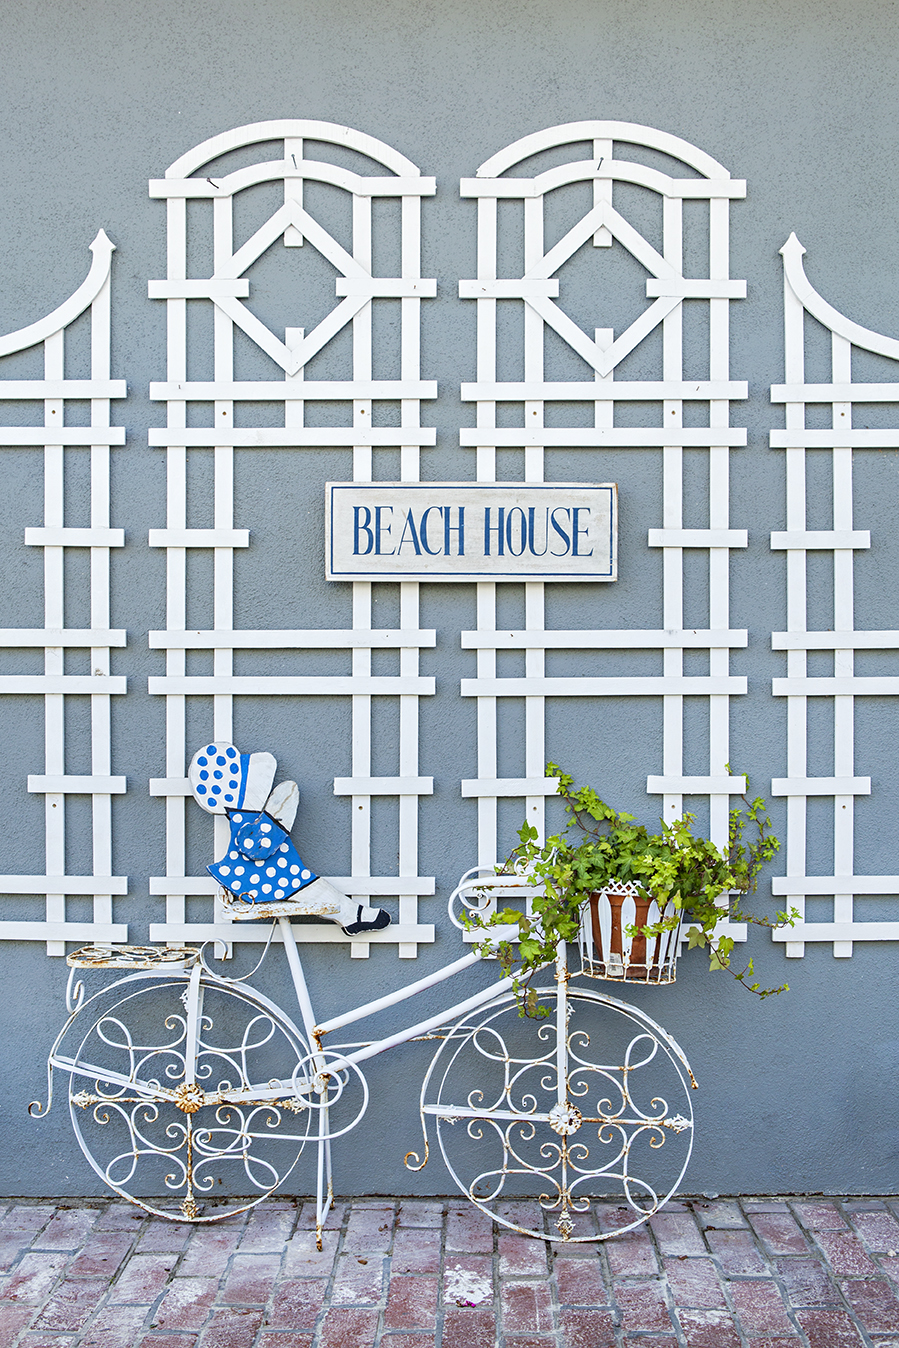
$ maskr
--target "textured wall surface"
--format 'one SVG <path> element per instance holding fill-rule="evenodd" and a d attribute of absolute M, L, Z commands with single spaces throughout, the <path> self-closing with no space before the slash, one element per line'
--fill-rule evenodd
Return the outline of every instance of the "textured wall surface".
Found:
<path fill-rule="evenodd" d="M 750 631 L 731 668 L 749 678 L 749 696 L 731 701 L 731 764 L 761 792 L 786 771 L 785 711 L 769 682 L 786 671 L 769 633 L 785 628 L 785 557 L 769 550 L 769 531 L 784 528 L 784 456 L 768 448 L 768 429 L 784 424 L 767 388 L 784 379 L 781 246 L 792 229 L 806 246 L 808 277 L 836 308 L 879 332 L 897 332 L 896 10 L 890 3 L 625 3 L 621 0 L 358 4 L 164 0 L 143 9 L 119 0 L 36 1 L 3 13 L 0 163 L 0 333 L 31 323 L 71 293 L 87 271 L 87 245 L 102 225 L 113 240 L 112 374 L 130 385 L 114 419 L 127 427 L 127 446 L 113 451 L 112 522 L 127 534 L 112 563 L 112 625 L 128 628 L 128 647 L 113 654 L 113 673 L 128 674 L 130 692 L 113 707 L 113 771 L 128 775 L 129 793 L 114 802 L 114 873 L 132 877 L 114 912 L 137 942 L 163 913 L 146 880 L 164 868 L 164 805 L 147 797 L 147 779 L 163 775 L 164 708 L 145 683 L 164 668 L 145 633 L 164 626 L 165 558 L 147 547 L 147 530 L 165 524 L 164 451 L 147 448 L 147 428 L 163 423 L 147 385 L 165 376 L 165 306 L 147 299 L 147 279 L 165 276 L 165 205 L 147 198 L 147 183 L 187 149 L 224 129 L 271 118 L 307 117 L 347 124 L 380 138 L 437 179 L 437 196 L 423 204 L 423 275 L 438 277 L 438 298 L 422 305 L 422 376 L 441 387 L 422 420 L 437 427 L 437 447 L 422 452 L 422 477 L 450 481 L 473 476 L 472 450 L 459 450 L 458 427 L 474 424 L 458 384 L 474 378 L 475 306 L 458 301 L 456 280 L 475 275 L 475 204 L 458 197 L 458 181 L 499 148 L 532 131 L 570 121 L 610 117 L 668 130 L 706 151 L 749 184 L 747 199 L 732 206 L 732 275 L 748 280 L 748 299 L 732 306 L 731 378 L 749 380 L 749 399 L 732 418 L 749 429 L 748 447 L 732 455 L 732 527 L 749 529 L 749 547 L 732 558 L 731 624 Z M 689 955 L 673 988 L 637 990 L 633 997 L 683 1044 L 699 1081 L 697 1142 L 686 1188 L 695 1192 L 896 1191 L 899 1146 L 891 1093 L 899 1060 L 893 943 L 856 943 L 852 958 L 836 960 L 825 943 L 792 962 L 759 931 L 748 942 L 765 982 L 790 981 L 792 991 L 763 1005 Z M 475 858 L 476 803 L 460 799 L 458 780 L 476 775 L 474 705 L 459 697 L 459 679 L 474 674 L 474 653 L 460 650 L 458 632 L 476 626 L 473 586 L 423 586 L 420 625 L 438 629 L 437 649 L 422 653 L 421 672 L 437 676 L 437 694 L 422 710 L 420 771 L 436 778 L 421 810 L 421 873 L 437 876 L 437 897 L 420 900 L 421 920 L 437 923 L 437 941 L 403 964 L 389 947 L 353 964 L 341 946 L 314 947 L 308 956 L 314 997 L 327 1013 L 361 995 L 375 996 L 462 953 L 444 911 L 447 892 Z M 347 626 L 350 587 L 323 581 L 321 483 L 350 476 L 350 450 L 317 453 L 314 468 L 263 450 L 238 463 L 239 526 L 250 528 L 254 543 L 235 571 L 235 621 L 256 626 Z M 63 1101 L 44 1122 L 27 1119 L 26 1104 L 43 1090 L 43 1055 L 63 1017 L 64 964 L 38 943 L 0 943 L 4 1012 L 1 1192 L 58 1196 L 93 1192 L 94 1180 L 72 1138 Z M 345 703 L 248 698 L 235 727 L 241 749 L 271 748 L 305 793 L 300 838 L 320 872 L 348 874 L 348 803 L 331 796 L 331 778 L 349 772 Z M 581 452 L 568 477 L 619 483 L 622 493 L 621 580 L 598 594 L 553 594 L 552 625 L 582 626 L 585 603 L 596 627 L 658 625 L 659 560 L 645 545 L 646 529 L 660 525 L 657 456 Z M 648 822 L 659 809 L 644 787 L 660 756 L 660 718 L 644 700 L 557 704 L 548 720 L 548 755 Z M 417 1133 L 416 1087 L 428 1046 L 411 1045 L 370 1068 L 375 1095 L 366 1123 L 337 1147 L 337 1191 L 449 1193 L 452 1184 L 437 1160 L 414 1177 L 401 1164 Z M 0 697 L 5 873 L 41 871 L 42 809 L 24 777 L 43 770 L 43 715 L 39 698 Z M 39 450 L 0 450 L 0 626 L 39 625 L 40 560 L 22 545 L 22 526 L 39 522 L 42 470 Z M 893 524 L 899 480 L 896 450 L 859 454 L 857 523 L 884 544 L 861 561 L 858 626 L 898 628 Z M 874 778 L 874 792 L 858 813 L 855 870 L 874 875 L 895 872 L 892 797 L 897 720 L 894 699 L 881 699 L 858 715 L 855 769 Z M 809 871 L 829 872 L 829 815 L 810 811 Z M 514 585 L 502 596 L 502 620 L 521 626 L 524 600 Z M 858 901 L 872 919 L 899 917 L 895 897 Z M 33 899 L 0 897 L 0 918 L 31 917 Z M 809 499 L 825 507 L 830 488 L 824 474 L 810 472 Z M 70 773 L 84 749 L 86 726 L 72 718 Z M 397 622 L 397 588 L 378 594 L 385 625 Z M 519 806 L 501 812 L 501 843 L 512 846 Z M 861 378 L 894 380 L 892 363 L 872 358 Z M 70 872 L 82 871 L 76 810 L 70 832 Z M 821 572 L 819 627 L 828 628 L 828 578 Z M 270 990 L 287 992 L 280 965 L 261 980 Z M 388 716 L 376 728 L 376 752 L 395 732 Z M 561 653 L 555 673 L 579 673 L 576 658 Z M 196 832 L 193 870 L 201 869 L 206 835 Z M 9 373 L 35 377 L 26 357 Z M 783 801 L 773 808 L 778 833 L 785 827 Z M 263 297 L 278 317 L 275 285 Z M 686 489 L 702 502 L 700 475 Z M 893 673 L 887 655 L 871 673 Z M 399 475 L 388 459 L 377 474 Z M 252 947 L 234 962 L 249 968 Z"/>

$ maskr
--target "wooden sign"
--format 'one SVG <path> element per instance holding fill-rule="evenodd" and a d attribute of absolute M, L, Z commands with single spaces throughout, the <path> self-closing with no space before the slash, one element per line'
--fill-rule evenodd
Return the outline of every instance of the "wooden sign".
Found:
<path fill-rule="evenodd" d="M 617 484 L 574 484 L 380 483 L 328 483 L 326 490 L 326 575 L 329 580 L 357 580 L 522 581 L 527 580 L 614 581 L 617 577 Z"/>

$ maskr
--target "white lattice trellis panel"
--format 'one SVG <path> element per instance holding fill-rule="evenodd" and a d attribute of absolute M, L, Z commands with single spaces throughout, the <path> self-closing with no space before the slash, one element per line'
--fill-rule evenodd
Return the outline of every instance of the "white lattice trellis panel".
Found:
<path fill-rule="evenodd" d="M 398 907 L 393 925 L 351 945 L 353 956 L 367 957 L 370 943 L 397 944 L 400 957 L 415 957 L 418 943 L 434 940 L 433 926 L 418 921 L 418 898 L 434 892 L 434 878 L 418 874 L 418 798 L 433 791 L 433 779 L 419 775 L 419 699 L 434 693 L 434 680 L 419 675 L 419 651 L 435 644 L 435 633 L 419 628 L 419 587 L 402 583 L 398 629 L 373 629 L 371 583 L 354 583 L 352 630 L 235 631 L 233 599 L 235 552 L 250 543 L 246 521 L 235 520 L 234 453 L 260 447 L 295 452 L 321 446 L 352 446 L 354 481 L 371 481 L 374 453 L 379 447 L 400 449 L 402 480 L 418 481 L 420 447 L 435 444 L 435 430 L 420 425 L 420 401 L 436 396 L 436 385 L 420 378 L 420 300 L 436 293 L 436 283 L 420 275 L 420 212 L 422 196 L 433 195 L 436 185 L 402 155 L 364 133 L 319 121 L 283 120 L 242 127 L 215 137 L 183 155 L 149 191 L 168 202 L 168 277 L 149 284 L 149 296 L 166 300 L 168 311 L 168 381 L 151 386 L 151 396 L 167 403 L 167 427 L 150 433 L 150 444 L 165 447 L 169 466 L 167 528 L 152 531 L 149 544 L 167 553 L 167 630 L 151 634 L 151 645 L 166 651 L 166 676 L 150 679 L 150 692 L 165 696 L 167 709 L 166 775 L 150 785 L 167 803 L 167 875 L 151 879 L 151 893 L 166 896 L 166 921 L 151 926 L 152 939 L 176 942 L 226 936 L 228 942 L 258 940 L 258 931 L 210 910 L 210 922 L 187 921 L 186 897 L 215 893 L 211 878 L 185 874 L 185 763 L 193 747 L 185 742 L 186 698 L 212 697 L 211 738 L 231 740 L 233 699 L 245 695 L 349 697 L 352 705 L 352 776 L 334 779 L 335 794 L 352 797 L 352 875 L 332 879 L 353 897 L 396 897 Z M 249 296 L 248 267 L 278 243 L 316 248 L 336 268 L 336 306 L 310 333 L 293 326 L 277 336 L 241 301 Z M 351 675 L 234 675 L 233 654 L 275 648 L 287 651 L 352 651 Z M 186 632 L 187 549 L 214 550 L 213 629 Z M 376 198 L 398 198 L 401 204 L 400 276 L 375 275 L 371 205 Z M 187 528 L 187 459 L 192 448 L 214 450 L 214 526 L 207 529 Z M 373 378 L 373 305 L 388 297 L 401 301 L 400 365 L 392 379 Z M 214 305 L 214 379 L 203 381 L 188 378 L 187 301 L 200 298 Z M 398 875 L 371 875 L 371 801 L 374 796 L 398 799 Z M 303 204 L 304 183 L 326 183 L 350 195 L 353 245 L 348 251 Z M 399 730 L 395 776 L 372 776 L 372 698 L 399 698 Z M 246 189 L 271 182 L 282 186 L 284 202 L 247 239 L 235 240 L 235 202 Z M 188 279 L 188 204 L 209 202 L 213 243 L 210 276 Z M 347 326 L 352 332 L 353 378 L 306 380 L 305 365 Z M 268 356 L 272 377 L 255 380 L 234 379 L 234 344 L 238 329 Z M 259 429 L 235 427 L 235 407 L 248 402 L 284 403 L 283 427 Z M 221 155 L 277 142 L 282 155 L 220 175 L 210 167 Z M 352 426 L 308 426 L 305 409 L 316 402 L 339 402 L 352 407 Z M 356 173 L 326 158 L 331 147 L 354 151 L 383 167 L 384 174 Z M 373 675 L 372 651 L 388 648 L 400 651 L 398 676 Z M 373 426 L 373 408 L 380 400 L 400 402 L 400 426 Z M 301 927 L 303 940 L 345 941 L 338 927 L 325 922 Z M 212 675 L 187 674 L 188 651 L 214 651 Z M 191 403 L 213 405 L 215 423 L 206 430 L 187 425 Z M 217 856 L 227 841 L 227 825 L 216 834 Z M 310 141 L 324 157 L 308 156 Z"/>
<path fill-rule="evenodd" d="M 729 550 L 747 546 L 747 533 L 729 525 L 729 454 L 746 443 L 746 432 L 730 425 L 730 402 L 747 397 L 747 385 L 729 378 L 729 305 L 746 291 L 729 273 L 729 201 L 745 197 L 745 187 L 711 157 L 676 137 L 649 128 L 606 120 L 563 125 L 527 137 L 494 155 L 462 187 L 462 195 L 478 199 L 478 279 L 460 282 L 460 296 L 478 301 L 477 382 L 462 386 L 462 398 L 477 404 L 477 427 L 462 431 L 461 443 L 476 450 L 478 480 L 495 481 L 497 449 L 524 448 L 524 480 L 537 482 L 563 476 L 553 458 L 562 449 L 662 449 L 663 514 L 646 543 L 663 551 L 663 628 L 559 631 L 545 628 L 543 583 L 527 583 L 525 630 L 497 631 L 495 585 L 478 585 L 478 631 L 462 633 L 463 646 L 478 650 L 477 678 L 462 681 L 462 694 L 478 699 L 478 778 L 462 783 L 463 794 L 479 800 L 479 861 L 489 866 L 497 855 L 497 802 L 502 797 L 524 798 L 528 820 L 542 830 L 545 798 L 555 786 L 544 778 L 546 700 L 555 697 L 651 697 L 660 699 L 664 743 L 661 771 L 647 778 L 647 791 L 662 796 L 665 819 L 683 812 L 684 797 L 709 797 L 712 838 L 721 843 L 727 838 L 730 797 L 745 791 L 745 779 L 728 774 L 730 698 L 746 692 L 746 679 L 730 674 L 730 649 L 747 645 L 747 631 L 730 628 Z M 610 248 L 616 242 L 645 269 L 648 304 L 622 332 L 603 325 L 589 335 L 566 314 L 557 273 L 584 248 Z M 546 652 L 557 649 L 592 651 L 657 651 L 663 654 L 662 674 L 559 678 L 546 676 Z M 497 698 L 525 699 L 525 774 L 515 779 L 498 777 Z M 524 305 L 524 367 L 521 382 L 498 381 L 499 305 Z M 708 557 L 709 594 L 708 625 L 699 631 L 684 628 L 684 550 L 699 549 Z M 708 699 L 710 755 L 707 775 L 685 774 L 684 698 L 688 696 Z M 660 252 L 616 206 L 618 184 L 636 184 L 661 200 L 662 246 Z M 573 184 L 592 184 L 592 204 L 550 249 L 544 243 L 547 215 L 554 193 Z M 708 202 L 708 274 L 684 276 L 684 200 Z M 684 448 L 700 449 L 708 455 L 707 519 L 684 521 Z M 521 276 L 506 277 L 498 220 L 499 202 L 521 201 L 525 261 Z M 688 304 L 705 306 L 708 329 L 708 372 L 692 378 L 684 363 L 683 309 Z M 622 361 L 661 326 L 661 367 L 652 381 L 615 378 Z M 546 379 L 548 340 L 554 334 L 593 371 L 589 378 Z M 654 425 L 616 426 L 616 407 L 635 402 L 655 404 L 658 418 Z M 683 174 L 671 175 L 628 158 L 628 146 L 659 152 L 684 166 Z M 497 677 L 497 651 L 524 651 L 525 677 Z M 709 674 L 684 674 L 686 650 L 708 651 Z M 523 410 L 519 427 L 498 426 L 497 404 L 515 404 Z M 528 177 L 523 162 L 546 151 L 554 151 L 556 165 Z M 564 409 L 575 403 L 593 403 L 593 426 L 577 425 Z M 707 426 L 683 425 L 686 402 L 708 408 Z M 743 940 L 745 927 L 733 924 L 731 934 Z M 558 163 L 563 146 L 573 158 Z"/>
<path fill-rule="evenodd" d="M 787 957 L 803 957 L 807 941 L 832 942 L 835 957 L 851 957 L 854 940 L 899 940 L 899 923 L 892 921 L 856 921 L 853 913 L 855 896 L 899 894 L 899 875 L 876 876 L 854 874 L 854 798 L 871 794 L 871 777 L 857 775 L 855 765 L 855 698 L 899 695 L 899 678 L 855 675 L 856 651 L 899 650 L 899 630 L 855 630 L 854 552 L 871 548 L 871 532 L 855 528 L 853 518 L 853 451 L 899 446 L 899 429 L 853 429 L 853 404 L 895 404 L 899 399 L 899 383 L 871 383 L 852 380 L 853 348 L 899 361 L 899 341 L 866 329 L 841 315 L 814 290 L 804 272 L 802 245 L 793 234 L 784 246 L 785 384 L 771 386 L 771 402 L 785 404 L 785 429 L 771 431 L 770 445 L 786 453 L 786 531 L 771 534 L 771 548 L 787 552 L 787 631 L 772 633 L 772 648 L 787 652 L 787 677 L 773 679 L 773 695 L 787 698 L 787 777 L 772 782 L 772 793 L 787 798 L 786 876 L 773 880 L 773 890 L 785 907 L 797 907 L 803 918 L 793 928 L 773 933 L 775 940 L 785 941 Z M 828 552 L 833 558 L 833 631 L 808 631 L 807 553 Z M 828 875 L 807 875 L 808 798 L 823 796 L 833 800 L 833 873 Z M 833 776 L 808 775 L 809 725 L 809 697 L 830 699 L 833 707 Z M 829 528 L 808 528 L 807 452 L 828 453 L 832 459 L 833 511 Z M 806 383 L 807 314 L 830 334 L 830 381 Z M 833 921 L 807 920 L 805 909 L 807 896 L 833 897 Z M 807 405 L 831 405 L 831 428 L 807 429 Z M 832 653 L 833 675 L 810 676 L 809 653 Z"/>
<path fill-rule="evenodd" d="M 0 921 L 0 940 L 46 941 L 48 955 L 65 955 L 65 942 L 126 942 L 127 924 L 113 922 L 113 896 L 127 893 L 127 877 L 112 875 L 112 796 L 126 791 L 126 777 L 111 775 L 111 698 L 126 693 L 126 678 L 110 674 L 110 649 L 126 645 L 125 630 L 110 630 L 110 551 L 124 544 L 123 530 L 110 528 L 110 448 L 125 443 L 125 429 L 111 425 L 110 401 L 126 397 L 126 383 L 110 379 L 110 264 L 114 246 L 101 229 L 91 246 L 93 261 L 85 281 L 62 305 L 37 322 L 0 338 L 0 358 L 42 346 L 45 377 L 38 379 L 0 378 L 0 398 L 6 406 L 22 402 L 43 410 L 43 425 L 0 425 L 0 446 L 33 446 L 44 451 L 43 522 L 24 528 L 24 545 L 44 550 L 44 609 L 42 626 L 0 630 L 0 650 L 42 650 L 45 672 L 26 675 L 0 674 L 0 693 L 43 696 L 45 753 L 43 771 L 27 775 L 27 790 L 45 797 L 45 874 L 0 875 L 0 894 L 43 896 L 45 915 L 37 920 Z M 68 795 L 91 797 L 92 873 L 66 874 L 66 807 Z M 65 624 L 65 597 L 72 549 L 90 549 L 90 619 L 88 628 L 72 629 Z M 90 697 L 91 769 L 80 776 L 67 772 L 67 714 L 73 697 Z M 90 525 L 82 527 L 67 526 L 66 464 L 77 452 L 90 455 Z M 66 332 L 87 311 L 90 324 L 90 378 L 66 378 Z M 91 920 L 70 921 L 66 909 L 69 896 L 90 896 L 93 910 Z M 73 400 L 90 401 L 90 425 L 67 425 L 66 409 Z M 80 650 L 89 654 L 89 674 L 66 673 L 66 653 Z"/>

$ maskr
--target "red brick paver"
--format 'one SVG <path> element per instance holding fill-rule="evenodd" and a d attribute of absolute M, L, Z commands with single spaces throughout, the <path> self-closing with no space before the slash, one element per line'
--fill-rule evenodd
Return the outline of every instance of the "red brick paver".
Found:
<path fill-rule="evenodd" d="M 0 1203 L 0 1348 L 458 1348 L 899 1348 L 899 1203 L 877 1199 L 720 1199 L 680 1200 L 639 1228 L 615 1235 L 633 1220 L 633 1212 L 613 1201 L 597 1205 L 588 1220 L 609 1240 L 569 1246 L 530 1240 L 457 1201 L 372 1199 L 340 1202 L 328 1216 L 321 1252 L 316 1245 L 312 1204 L 282 1198 L 213 1226 L 169 1223 L 118 1202 Z M 535 1204 L 509 1202 L 496 1210 L 505 1221 L 531 1228 L 543 1220 Z"/>

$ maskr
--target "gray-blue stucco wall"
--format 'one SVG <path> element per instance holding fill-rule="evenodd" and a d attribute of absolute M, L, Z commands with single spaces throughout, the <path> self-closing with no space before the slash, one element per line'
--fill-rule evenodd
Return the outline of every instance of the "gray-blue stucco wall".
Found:
<path fill-rule="evenodd" d="M 148 199 L 146 184 L 186 150 L 223 129 L 272 118 L 309 117 L 350 125 L 384 140 L 437 179 L 437 196 L 423 208 L 423 275 L 438 277 L 438 298 L 422 306 L 422 373 L 441 387 L 423 420 L 437 426 L 437 449 L 423 451 L 423 477 L 441 481 L 473 477 L 471 451 L 459 449 L 458 427 L 473 423 L 458 386 L 475 375 L 474 307 L 457 299 L 457 278 L 475 275 L 475 205 L 458 197 L 458 182 L 501 146 L 543 126 L 609 117 L 669 130 L 713 155 L 749 186 L 732 215 L 732 275 L 748 279 L 748 299 L 732 308 L 731 377 L 749 380 L 749 398 L 733 419 L 749 427 L 748 447 L 732 455 L 732 527 L 749 529 L 749 547 L 732 558 L 732 625 L 749 628 L 748 650 L 734 653 L 733 672 L 748 675 L 748 696 L 732 700 L 732 765 L 762 791 L 786 771 L 785 706 L 771 696 L 771 679 L 786 672 L 769 634 L 785 626 L 785 566 L 767 536 L 784 525 L 784 457 L 768 448 L 768 429 L 783 423 L 767 389 L 783 379 L 781 244 L 796 230 L 815 286 L 841 311 L 879 332 L 897 332 L 897 5 L 814 0 L 792 4 L 582 0 L 356 4 L 213 0 L 135 6 L 122 0 L 38 1 L 3 8 L 0 145 L 0 331 L 12 331 L 52 309 L 85 274 L 87 244 L 102 225 L 114 240 L 112 375 L 129 380 L 129 399 L 116 407 L 129 441 L 113 454 L 113 524 L 126 529 L 126 546 L 113 557 L 112 622 L 130 633 L 112 668 L 130 679 L 114 710 L 113 770 L 128 775 L 129 793 L 114 803 L 114 872 L 132 877 L 114 912 L 138 942 L 163 909 L 146 884 L 164 865 L 164 803 L 148 799 L 146 781 L 163 773 L 163 700 L 147 696 L 147 676 L 163 672 L 162 653 L 148 650 L 146 632 L 165 626 L 164 556 L 147 548 L 147 529 L 165 524 L 165 456 L 147 446 L 147 429 L 162 422 L 147 385 L 165 374 L 165 310 L 147 298 L 147 279 L 165 276 L 164 205 Z M 897 1191 L 899 1148 L 892 1098 L 898 1059 L 895 943 L 857 943 L 851 959 L 835 959 L 825 943 L 792 962 L 760 931 L 747 946 L 767 982 L 790 981 L 790 992 L 762 1004 L 689 954 L 673 987 L 637 990 L 633 997 L 683 1043 L 697 1076 L 697 1144 L 685 1184 L 689 1192 Z M 309 960 L 313 993 L 326 1012 L 387 990 L 459 955 L 459 937 L 444 915 L 447 891 L 475 857 L 475 802 L 460 800 L 459 779 L 476 775 L 474 706 L 459 696 L 459 679 L 474 673 L 474 653 L 460 650 L 458 632 L 476 626 L 472 586 L 423 587 L 422 626 L 437 628 L 438 646 L 421 660 L 438 687 L 422 714 L 421 769 L 436 781 L 421 810 L 421 872 L 437 876 L 437 896 L 420 903 L 438 938 L 411 964 L 386 947 L 352 964 L 344 947 L 315 947 Z M 44 1055 L 63 1017 L 64 961 L 47 957 L 43 944 L 0 944 L 4 1009 L 0 1192 L 55 1197 L 98 1192 L 59 1101 L 47 1120 L 29 1120 L 26 1104 L 44 1091 Z M 346 626 L 349 589 L 320 579 L 321 519 L 299 466 L 263 452 L 242 468 L 240 525 L 255 541 L 236 573 L 236 620 L 256 626 Z M 330 795 L 333 775 L 348 772 L 346 707 L 311 698 L 302 708 L 254 698 L 238 718 L 241 748 L 272 748 L 304 791 L 303 837 L 321 871 L 347 873 L 347 805 Z M 411 1176 L 401 1159 L 417 1137 L 417 1081 L 429 1053 L 415 1044 L 370 1067 L 374 1100 L 363 1126 L 337 1147 L 337 1190 L 346 1193 L 450 1193 L 440 1161 Z M 651 820 L 658 801 L 645 795 L 646 773 L 661 770 L 658 708 L 611 702 L 593 706 L 593 726 L 572 703 L 552 713 L 549 752 L 613 800 Z M 555 623 L 581 626 L 580 604 L 596 605 L 597 625 L 646 627 L 658 623 L 658 560 L 645 545 L 647 528 L 660 526 L 659 459 L 655 453 L 596 461 L 588 476 L 622 485 L 621 581 L 600 596 L 554 595 Z M 0 460 L 1 626 L 40 625 L 40 560 L 22 545 L 22 527 L 40 522 L 40 452 L 8 448 Z M 0 696 L 6 829 L 0 871 L 41 871 L 42 805 L 25 791 L 25 773 L 43 770 L 41 701 Z M 897 452 L 859 454 L 857 525 L 879 542 L 861 572 L 858 626 L 895 628 Z M 856 765 L 875 785 L 858 814 L 856 871 L 893 874 L 896 705 L 887 698 L 858 715 Z M 829 821 L 813 811 L 808 869 L 829 871 Z M 350 451 L 323 452 L 314 481 L 350 476 Z M 0 898 L 3 916 L 35 917 L 40 900 Z M 859 900 L 860 914 L 895 919 L 897 899 Z M 378 597 L 385 624 L 396 621 L 397 592 L 387 585 Z M 826 515 L 829 483 L 812 472 L 809 493 Z M 520 625 L 522 596 L 511 586 L 500 610 Z M 861 377 L 895 379 L 891 363 L 872 360 Z M 820 579 L 819 626 L 828 627 L 829 577 Z M 84 748 L 86 727 L 73 718 L 73 763 Z M 514 843 L 514 810 L 502 813 L 503 843 Z M 272 972 L 268 989 L 286 993 L 284 975 Z M 291 1192 L 308 1188 L 312 1173 L 291 1180 Z M 579 672 L 574 655 L 558 672 Z"/>

